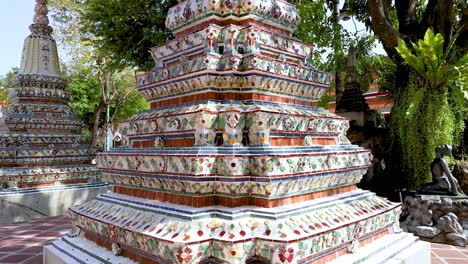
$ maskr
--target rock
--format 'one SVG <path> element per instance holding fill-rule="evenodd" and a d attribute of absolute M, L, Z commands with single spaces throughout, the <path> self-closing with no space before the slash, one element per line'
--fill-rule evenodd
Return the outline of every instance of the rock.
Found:
<path fill-rule="evenodd" d="M 453 175 L 458 181 L 460 185 L 460 186 L 465 193 L 468 193 L 468 161 L 459 161 L 455 166 L 453 171 Z"/>
<path fill-rule="evenodd" d="M 418 226 L 413 228 L 415 234 L 422 237 L 428 238 L 432 238 L 439 234 L 441 231 L 439 228 L 435 227 L 422 226 Z"/>
<path fill-rule="evenodd" d="M 440 218 L 437 222 L 437 225 L 439 228 L 447 233 L 458 233 L 463 234 L 463 229 L 459 222 L 458 221 L 458 217 L 453 213 L 448 213 Z"/>
<path fill-rule="evenodd" d="M 447 233 L 445 236 L 446 239 L 449 244 L 461 247 L 464 247 L 467 243 L 467 233 L 466 231 L 462 233 Z"/>
<path fill-rule="evenodd" d="M 405 199 L 405 204 L 404 208 L 406 216 L 401 225 L 404 230 L 415 234 L 427 241 L 439 243 L 444 243 L 459 246 L 464 246 L 468 244 L 468 199 L 457 197 L 451 198 L 443 197 L 439 200 L 428 201 L 408 196 Z"/>

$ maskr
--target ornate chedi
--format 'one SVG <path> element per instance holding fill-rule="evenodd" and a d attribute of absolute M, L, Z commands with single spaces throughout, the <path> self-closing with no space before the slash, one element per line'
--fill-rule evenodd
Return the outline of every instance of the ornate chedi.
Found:
<path fill-rule="evenodd" d="M 290 37 L 299 20 L 295 6 L 284 1 L 266 0 L 216 1 L 206 0 L 187 0 L 170 9 L 165 25 L 175 33 L 175 39 L 151 50 L 156 66 L 153 70 L 137 77 L 138 90 L 151 102 L 152 109 L 141 113 L 120 125 L 123 146 L 98 155 L 98 165 L 105 180 L 114 183 L 114 193 L 101 195 L 95 200 L 69 209 L 76 232 L 58 240 L 45 249 L 47 261 L 61 259 L 71 263 L 86 256 L 89 262 L 118 263 L 137 262 L 146 263 L 310 263 L 333 259 L 381 237 L 386 238 L 384 245 L 367 250 L 357 259 L 366 260 L 373 254 L 383 261 L 399 254 L 397 250 L 383 256 L 379 253 L 393 246 L 404 252 L 420 242 L 397 229 L 400 205 L 354 187 L 370 165 L 371 156 L 369 151 L 350 144 L 345 134 L 349 126 L 348 120 L 315 107 L 315 103 L 330 84 L 330 74 L 315 70 L 310 64 L 314 48 Z"/>
<path fill-rule="evenodd" d="M 86 138 L 79 133 L 83 124 L 75 114 L 74 110 L 67 105 L 70 95 L 66 92 L 67 82 L 60 74 L 57 46 L 51 35 L 52 28 L 49 24 L 48 17 L 47 0 L 36 0 L 34 23 L 30 26 L 31 34 L 25 39 L 19 73 L 13 78 L 13 86 L 9 95 L 10 104 L 2 109 L 4 115 L 0 120 L 2 132 L 0 132 L 0 188 L 5 191 L 70 184 L 79 184 L 97 181 L 98 172 L 95 165 L 91 165 L 91 160 L 95 158 L 96 150 L 86 143 Z"/>

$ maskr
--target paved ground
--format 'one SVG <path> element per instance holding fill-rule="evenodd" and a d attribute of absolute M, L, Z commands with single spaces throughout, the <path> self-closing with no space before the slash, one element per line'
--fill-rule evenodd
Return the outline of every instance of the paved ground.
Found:
<path fill-rule="evenodd" d="M 38 219 L 26 222 L 17 222 L 13 224 L 0 226 L 0 263 L 42 264 L 42 247 L 49 244 L 58 237 L 67 233 L 71 228 L 70 219 L 66 216 L 58 216 L 52 217 Z"/>
<path fill-rule="evenodd" d="M 67 233 L 71 227 L 70 220 L 67 216 L 57 216 L 33 220 L 26 222 L 18 222 L 13 224 L 0 226 L 0 263 L 42 264 L 42 247 L 49 244 L 58 237 Z M 468 247 L 462 248 L 441 244 L 432 244 L 432 264 L 468 264 Z"/>
<path fill-rule="evenodd" d="M 439 244 L 431 243 L 432 255 L 432 264 L 468 264 L 468 247 L 466 246 L 463 248 L 443 244 Z"/>

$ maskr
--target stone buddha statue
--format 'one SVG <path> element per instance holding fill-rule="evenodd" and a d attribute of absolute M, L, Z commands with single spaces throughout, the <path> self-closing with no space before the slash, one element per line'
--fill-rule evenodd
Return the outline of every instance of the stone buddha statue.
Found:
<path fill-rule="evenodd" d="M 432 178 L 432 182 L 421 185 L 417 187 L 417 192 L 423 194 L 449 195 L 452 196 L 466 196 L 461 189 L 456 178 L 452 174 L 445 159 L 444 160 L 444 155 L 450 155 L 453 148 L 449 145 L 444 144 L 436 147 L 436 158 L 432 162 L 430 166 L 431 170 Z"/>

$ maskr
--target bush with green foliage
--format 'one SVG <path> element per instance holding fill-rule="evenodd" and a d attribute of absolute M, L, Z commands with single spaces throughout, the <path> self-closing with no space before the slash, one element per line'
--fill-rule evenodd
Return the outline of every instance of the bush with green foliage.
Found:
<path fill-rule="evenodd" d="M 415 53 L 412 53 L 403 40 L 399 39 L 397 51 L 404 60 L 414 71 L 407 89 L 400 93 L 399 98 L 400 104 L 391 111 L 400 125 L 390 127 L 395 130 L 392 136 L 398 136 L 402 147 L 402 164 L 408 176 L 407 182 L 409 187 L 414 187 L 431 180 L 430 165 L 435 156 L 434 150 L 437 145 L 446 144 L 459 145 L 464 128 L 464 121 L 467 111 L 466 101 L 467 97 L 468 59 L 468 53 L 459 59 L 451 57 L 451 46 L 444 50 L 444 39 L 441 34 L 435 35 L 429 28 L 423 39 L 412 45 Z M 452 45 L 455 38 L 448 45 Z"/>

